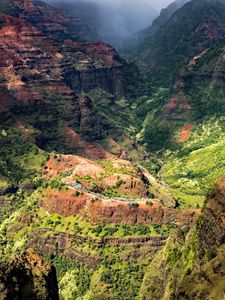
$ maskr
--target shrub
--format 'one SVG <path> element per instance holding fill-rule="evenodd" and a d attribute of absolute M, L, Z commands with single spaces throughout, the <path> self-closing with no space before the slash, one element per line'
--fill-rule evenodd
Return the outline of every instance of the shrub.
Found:
<path fill-rule="evenodd" d="M 153 203 L 151 201 L 147 201 L 146 204 L 148 206 L 153 206 Z"/>
<path fill-rule="evenodd" d="M 98 235 L 102 232 L 102 228 L 101 225 L 100 225 L 96 226 L 96 227 L 92 229 L 92 233 L 96 233 L 94 234 Z"/>
<path fill-rule="evenodd" d="M 73 195 L 73 196 L 78 197 L 80 194 L 79 190 L 78 192 L 77 190 Z"/>
<path fill-rule="evenodd" d="M 131 208 L 138 208 L 139 206 L 139 204 L 137 203 L 130 203 L 129 206 Z"/>
<path fill-rule="evenodd" d="M 21 182 L 20 185 L 21 190 L 26 191 L 32 191 L 35 187 L 35 186 L 31 179 L 29 178 L 27 178 Z"/>

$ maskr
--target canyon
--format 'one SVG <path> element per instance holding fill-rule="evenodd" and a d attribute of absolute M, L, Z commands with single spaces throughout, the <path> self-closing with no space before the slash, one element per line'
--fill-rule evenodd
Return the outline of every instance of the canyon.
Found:
<path fill-rule="evenodd" d="M 201 0 L 176 1 L 163 11 L 150 28 L 136 34 L 134 38 L 139 44 L 139 49 L 127 42 L 126 49 L 119 49 L 129 60 L 124 59 L 113 47 L 101 40 L 91 23 L 68 12 L 70 6 L 60 9 L 41 1 L 21 0 L 4 0 L 0 6 L 0 229 L 0 299 L 40 299 L 91 300 L 144 299 L 161 300 L 200 299 L 221 300 L 224 295 L 224 148 L 224 33 L 225 7 L 222 2 Z"/>

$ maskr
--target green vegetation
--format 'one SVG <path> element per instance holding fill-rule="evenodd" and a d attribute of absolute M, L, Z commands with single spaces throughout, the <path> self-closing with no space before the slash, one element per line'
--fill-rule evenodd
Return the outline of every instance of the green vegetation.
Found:
<path fill-rule="evenodd" d="M 128 167 L 121 167 L 117 166 L 115 167 L 111 161 L 107 160 L 98 160 L 97 163 L 101 165 L 105 170 L 106 171 L 103 175 L 102 173 L 102 178 L 103 178 L 109 175 L 120 174 L 131 175 L 131 176 L 135 175 L 135 171 L 132 170 Z"/>
<path fill-rule="evenodd" d="M 76 299 L 84 295 L 88 291 L 90 284 L 90 279 L 93 271 L 89 269 L 85 266 L 80 264 L 74 260 L 69 259 L 64 256 L 54 255 L 49 256 L 56 269 L 59 285 L 59 291 L 61 296 L 65 299 L 71 300 Z"/>
<path fill-rule="evenodd" d="M 17 185 L 25 180 L 32 180 L 32 178 L 36 177 L 39 171 L 41 171 L 47 159 L 47 154 L 35 146 L 33 142 L 35 131 L 31 131 L 29 138 L 25 137 L 21 131 L 15 127 L 10 127 L 2 129 L 6 131 L 8 135 L 4 135 L 0 137 L 0 174 L 5 178 L 4 180 L 8 181 L 12 184 Z"/>
<path fill-rule="evenodd" d="M 162 177 L 166 184 L 169 185 L 171 194 L 178 200 L 181 205 L 195 207 L 202 206 L 206 196 L 216 181 L 225 173 L 225 145 L 223 133 L 225 126 L 225 120 L 222 116 L 221 118 L 213 118 L 197 126 L 193 129 L 191 138 L 182 145 L 180 150 L 173 152 L 168 151 L 165 155 L 165 163 L 162 169 Z"/>
<path fill-rule="evenodd" d="M 109 94 L 101 89 L 97 88 L 89 92 L 88 95 L 92 100 L 94 104 L 94 108 L 97 114 L 104 124 L 108 131 L 111 136 L 116 137 L 121 134 L 125 132 L 127 136 L 134 136 L 137 131 L 138 124 L 133 110 L 130 103 L 126 99 L 122 99 L 116 100 L 115 97 Z"/>
<path fill-rule="evenodd" d="M 97 257 L 100 255 L 101 261 L 96 268 L 88 267 L 74 259 L 70 259 L 64 255 L 48 254 L 56 269 L 59 282 L 60 294 L 64 299 L 94 299 L 93 295 L 103 293 L 105 284 L 111 299 L 118 299 L 119 296 L 127 299 L 138 294 L 146 266 L 152 258 L 152 253 L 148 251 L 147 259 L 142 260 L 141 252 L 145 250 L 145 245 L 125 244 L 112 245 L 108 243 L 99 249 L 99 243 L 105 239 L 116 238 L 120 239 L 150 236 L 161 236 L 168 237 L 171 231 L 175 229 L 176 225 L 148 225 L 139 224 L 135 226 L 129 226 L 124 224 L 116 225 L 99 224 L 95 226 L 84 221 L 78 216 L 71 216 L 66 218 L 57 214 L 48 215 L 44 210 L 39 208 L 37 204 L 40 198 L 43 199 L 45 190 L 40 186 L 31 196 L 26 192 L 17 196 L 23 199 L 20 207 L 14 212 L 6 216 L 0 227 L 1 237 L 0 251 L 4 257 L 9 257 L 16 253 L 20 253 L 27 248 L 27 244 L 31 242 L 31 236 L 37 236 L 39 240 L 43 239 L 50 246 L 53 240 L 53 246 L 57 249 L 62 246 L 60 239 L 55 241 L 53 236 L 61 236 L 65 234 L 75 235 L 79 237 L 83 237 L 83 241 L 79 239 L 71 239 L 69 243 L 68 254 L 73 253 L 81 253 L 85 256 L 87 260 L 93 255 Z M 137 259 L 124 260 L 124 255 L 129 257 L 133 252 L 137 254 Z M 126 290 L 125 288 L 128 284 L 129 281 L 131 286 Z"/>

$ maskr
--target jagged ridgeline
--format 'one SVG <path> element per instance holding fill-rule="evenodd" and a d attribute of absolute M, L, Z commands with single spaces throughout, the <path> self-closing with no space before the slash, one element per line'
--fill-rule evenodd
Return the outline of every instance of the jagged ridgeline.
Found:
<path fill-rule="evenodd" d="M 150 28 L 134 36 L 141 46 L 135 48 L 128 43 L 125 52 L 139 66 L 125 61 L 115 49 L 101 40 L 86 16 L 82 18 L 65 14 L 60 10 L 41 1 L 20 0 L 4 1 L 0 2 L 0 282 L 0 299 L 14 299 L 113 300 L 170 300 L 197 299 L 222 300 L 224 296 L 224 179 L 225 167 L 224 66 L 225 4 L 221 1 L 176 1 L 163 11 Z"/>

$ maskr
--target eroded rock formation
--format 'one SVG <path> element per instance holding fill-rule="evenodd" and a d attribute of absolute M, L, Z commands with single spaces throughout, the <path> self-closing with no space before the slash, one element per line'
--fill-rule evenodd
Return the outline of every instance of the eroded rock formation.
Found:
<path fill-rule="evenodd" d="M 38 299 L 49 300 L 55 300 L 59 299 L 57 281 L 55 268 L 51 264 L 47 262 L 34 250 L 31 248 L 22 254 L 22 255 L 14 257 L 11 263 L 1 263 L 0 268 L 0 299 L 27 299 L 34 300 Z"/>

